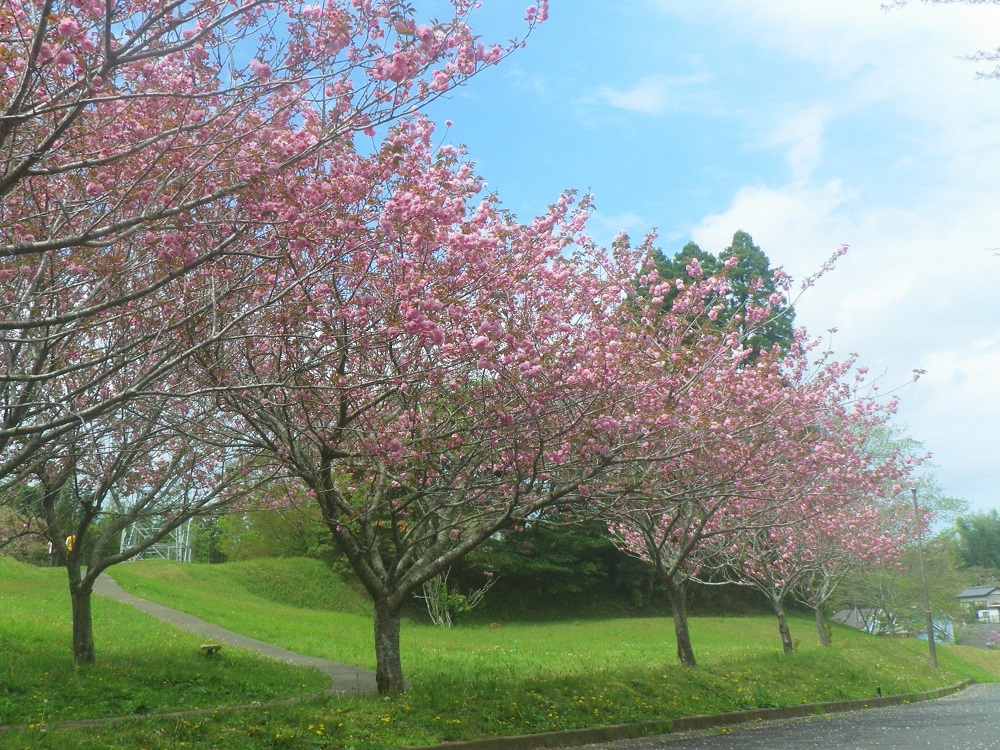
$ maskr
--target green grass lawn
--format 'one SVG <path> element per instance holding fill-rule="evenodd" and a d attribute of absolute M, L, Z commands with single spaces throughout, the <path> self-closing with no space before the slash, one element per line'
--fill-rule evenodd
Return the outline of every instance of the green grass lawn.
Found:
<path fill-rule="evenodd" d="M 146 720 L 112 727 L 0 733 L 0 748 L 250 748 L 376 748 L 648 720 L 741 709 L 873 696 L 878 688 L 885 694 L 914 692 L 966 679 L 991 680 L 1000 674 L 1000 654 L 953 647 L 939 648 L 940 670 L 932 670 L 926 662 L 926 643 L 875 638 L 849 629 L 835 628 L 832 649 L 819 648 L 811 619 L 792 619 L 793 636 L 801 640 L 796 654 L 783 656 L 773 618 L 693 618 L 692 633 L 701 667 L 691 671 L 676 666 L 671 622 L 661 618 L 461 626 L 448 630 L 406 622 L 402 634 L 404 671 L 414 684 L 407 694 L 395 697 L 331 698 L 296 707 L 217 715 L 189 721 Z M 126 589 L 238 631 L 301 652 L 373 667 L 371 619 L 359 593 L 313 560 L 274 560 L 216 566 L 139 563 L 118 566 L 111 573 Z M 321 609 L 294 606 L 316 600 Z"/>

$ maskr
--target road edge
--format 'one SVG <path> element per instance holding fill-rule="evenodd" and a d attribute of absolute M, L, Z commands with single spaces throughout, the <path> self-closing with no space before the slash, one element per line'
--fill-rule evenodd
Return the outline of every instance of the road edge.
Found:
<path fill-rule="evenodd" d="M 727 727 L 740 724 L 798 718 L 874 708 L 878 708 L 932 700 L 956 693 L 974 684 L 975 680 L 964 680 L 953 685 L 916 693 L 838 701 L 830 701 L 774 708 L 766 708 L 707 715 L 700 715 L 670 719 L 522 735 L 503 736 L 476 740 L 449 742 L 435 745 L 403 747 L 399 750 L 537 750 L 541 748 L 556 748 L 575 747 L 613 741 Z"/>

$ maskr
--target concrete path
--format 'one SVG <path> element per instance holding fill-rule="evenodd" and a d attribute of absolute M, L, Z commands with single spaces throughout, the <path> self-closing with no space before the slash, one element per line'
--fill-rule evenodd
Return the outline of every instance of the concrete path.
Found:
<path fill-rule="evenodd" d="M 376 691 L 375 673 L 370 670 L 325 659 L 302 655 L 274 645 L 245 636 L 212 624 L 191 615 L 174 610 L 125 592 L 114 580 L 105 573 L 96 578 L 94 593 L 131 605 L 156 618 L 179 628 L 203 636 L 207 642 L 244 648 L 296 666 L 316 669 L 330 677 L 332 684 L 329 692 L 370 694 Z"/>

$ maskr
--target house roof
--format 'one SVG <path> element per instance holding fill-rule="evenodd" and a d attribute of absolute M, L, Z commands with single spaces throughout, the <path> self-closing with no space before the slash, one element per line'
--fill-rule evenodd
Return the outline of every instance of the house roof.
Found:
<path fill-rule="evenodd" d="M 957 598 L 967 598 L 984 597 L 996 592 L 1000 591 L 1000 587 L 993 585 L 985 586 L 971 587 L 964 590 L 957 595 Z"/>

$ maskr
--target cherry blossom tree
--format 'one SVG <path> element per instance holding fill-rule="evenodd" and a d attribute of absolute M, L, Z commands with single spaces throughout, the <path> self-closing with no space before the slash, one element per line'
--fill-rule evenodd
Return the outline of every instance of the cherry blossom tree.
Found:
<path fill-rule="evenodd" d="M 421 22 L 406 1 L 331 0 L 317 5 L 289 0 L 121 0 L 0 0 L 0 102 L 0 357 L 0 483 L 11 489 L 30 484 L 44 489 L 42 532 L 52 540 L 68 568 L 74 605 L 74 652 L 79 661 L 90 661 L 89 590 L 101 571 L 134 550 L 103 557 L 118 527 L 145 512 L 171 516 L 170 525 L 222 503 L 233 476 L 223 446 L 207 434 L 211 411 L 184 378 L 196 356 L 207 357 L 227 338 L 248 327 L 247 319 L 288 292 L 280 287 L 249 303 L 245 290 L 266 285 L 273 259 L 259 249 L 275 241 L 297 210 L 292 200 L 278 205 L 270 196 L 302 183 L 333 145 L 348 155 L 392 121 L 452 89 L 521 46 L 518 39 L 501 46 L 480 43 L 467 24 L 473 2 L 453 1 L 449 17 Z M 527 13 L 525 34 L 546 17 L 548 4 L 541 2 Z M 184 429 L 176 411 L 182 403 L 204 415 Z M 81 574 L 82 546 L 97 523 L 100 530 Z M 55 513 L 69 501 L 71 516 Z M 68 536 L 80 546 L 64 550 Z"/>
<path fill-rule="evenodd" d="M 806 374 L 807 359 L 800 359 L 797 380 L 805 382 L 807 419 L 804 423 L 807 452 L 798 454 L 783 448 L 777 466 L 786 478 L 766 489 L 771 499 L 753 525 L 737 528 L 712 540 L 709 569 L 724 580 L 755 588 L 767 597 L 776 616 L 785 654 L 794 650 L 784 606 L 790 595 L 814 608 L 821 643 L 827 644 L 821 606 L 831 597 L 844 579 L 862 565 L 894 565 L 909 535 L 905 531 L 906 509 L 895 498 L 920 460 L 885 446 L 886 422 L 895 411 L 895 399 L 880 406 L 877 384 L 866 384 L 866 370 L 858 367 L 851 380 L 852 362 L 826 364 L 814 373 Z"/>
<path fill-rule="evenodd" d="M 764 372 L 763 360 L 748 373 L 737 357 L 715 361 L 705 374 L 673 400 L 672 410 L 679 423 L 672 433 L 674 460 L 656 465 L 624 500 L 612 506 L 610 529 L 624 549 L 651 563 L 664 583 L 672 608 L 678 658 L 684 666 L 697 666 L 687 621 L 687 587 L 700 570 L 703 550 L 709 540 L 755 521 L 762 510 L 754 505 L 760 496 L 759 466 L 777 445 L 769 431 L 774 418 L 775 396 L 781 399 L 781 382 L 773 395 L 768 393 L 768 379 L 752 378 Z"/>
<path fill-rule="evenodd" d="M 66 567 L 72 608 L 74 662 L 81 664 L 94 663 L 95 657 L 90 599 L 96 579 L 111 566 L 132 558 L 169 536 L 191 518 L 219 511 L 267 484 L 271 474 L 251 456 L 238 454 L 212 443 L 210 436 L 217 433 L 213 402 L 187 399 L 182 403 L 157 397 L 132 399 L 113 412 L 108 412 L 51 445 L 44 462 L 35 462 L 32 486 L 40 491 L 44 537 L 50 542 L 60 565 Z M 126 536 L 125 531 L 138 522 L 146 531 L 140 536 Z"/>
<path fill-rule="evenodd" d="M 904 429 L 896 423 L 887 423 L 870 431 L 866 441 L 866 450 L 872 457 L 872 464 L 896 465 L 896 471 L 889 471 L 882 489 L 882 498 L 867 497 L 817 524 L 810 524 L 811 538 L 804 548 L 814 561 L 813 570 L 792 593 L 800 603 L 813 609 L 821 645 L 829 647 L 829 639 L 823 616 L 825 605 L 834 599 L 845 583 L 862 576 L 869 577 L 876 570 L 901 571 L 908 548 L 912 548 L 916 532 L 912 510 L 903 492 L 903 486 L 917 481 L 923 486 L 937 486 L 933 476 L 928 474 L 930 454 L 925 451 L 920 443 L 905 435 Z M 941 497 L 937 507 L 944 518 L 963 506 L 963 501 Z M 922 532 L 926 531 L 930 516 L 922 518 Z"/>
<path fill-rule="evenodd" d="M 408 3 L 395 0 L 320 3 L 213 0 L 1 0 L 0 103 L 0 352 L 5 364 L 0 379 L 0 477 L 19 481 L 44 449 L 141 393 L 152 391 L 198 348 L 210 346 L 222 332 L 203 323 L 241 281 L 260 273 L 268 258 L 253 254 L 254 243 L 288 219 L 269 209 L 271 188 L 293 182 L 333 143 L 346 147 L 502 59 L 521 42 L 488 46 L 477 40 L 467 24 L 472 2 L 453 2 L 451 17 L 419 23 Z M 526 32 L 546 17 L 545 2 L 528 13 Z M 192 326 L 202 330 L 198 340 L 177 333 Z M 86 398 L 70 382 L 88 382 Z M 123 335 L 121 321 L 137 322 Z"/>
<path fill-rule="evenodd" d="M 687 623 L 686 589 L 732 535 L 741 532 L 763 532 L 799 517 L 815 515 L 824 503 L 845 497 L 846 488 L 883 473 L 872 470 L 863 447 L 864 435 L 886 414 L 873 399 L 859 397 L 859 383 L 844 384 L 851 363 L 813 363 L 802 331 L 786 356 L 776 347 L 750 358 L 743 343 L 756 322 L 768 319 L 770 309 L 748 309 L 749 320 L 737 320 L 728 336 L 703 329 L 690 351 L 702 352 L 691 360 L 699 375 L 687 378 L 687 387 L 675 395 L 669 411 L 678 419 L 672 461 L 659 463 L 645 481 L 614 509 L 609 527 L 624 549 L 652 563 L 665 584 L 673 608 L 678 657 L 682 665 L 697 665 Z M 701 269 L 695 264 L 691 271 L 698 278 Z M 652 317 L 654 327 L 662 322 Z"/>
<path fill-rule="evenodd" d="M 790 529 L 795 553 L 788 558 L 803 569 L 803 575 L 785 575 L 782 580 L 797 579 L 799 583 L 792 590 L 793 597 L 813 610 L 820 644 L 825 648 L 831 645 L 823 613 L 824 608 L 848 578 L 874 566 L 899 566 L 903 552 L 912 542 L 912 524 L 907 523 L 908 508 L 890 498 L 880 503 L 870 502 L 857 503 Z"/>
<path fill-rule="evenodd" d="M 346 149 L 332 152 L 307 180 L 271 196 L 276 205 L 296 206 L 282 234 L 261 249 L 279 258 L 273 274 L 245 303 L 253 306 L 279 289 L 286 290 L 280 304 L 267 306 L 253 329 L 201 357 L 206 392 L 216 394 L 222 410 L 242 425 L 232 440 L 254 453 L 268 453 L 314 496 L 334 539 L 374 601 L 378 685 L 382 691 L 398 691 L 404 686 L 398 638 L 400 608 L 427 582 L 496 533 L 568 504 L 590 505 L 610 487 L 632 477 L 622 468 L 655 448 L 658 460 L 666 456 L 671 418 L 643 407 L 660 401 L 666 350 L 651 351 L 628 334 L 640 303 L 634 280 L 647 244 L 635 249 L 623 243 L 607 254 L 581 235 L 588 208 L 565 195 L 537 220 L 521 225 L 488 196 L 461 153 L 449 147 L 434 148 L 431 124 L 414 119 L 392 129 L 379 153 L 366 158 Z"/>
<path fill-rule="evenodd" d="M 852 502 L 829 495 L 829 488 L 823 488 L 824 497 L 798 508 L 807 512 L 801 517 L 790 516 L 786 509 L 772 518 L 772 523 L 751 529 L 742 529 L 726 538 L 721 538 L 712 564 L 724 580 L 759 590 L 767 599 L 777 619 L 784 653 L 792 653 L 794 646 L 785 610 L 789 598 L 799 599 L 814 610 L 821 645 L 828 646 L 829 642 L 822 616 L 822 607 L 834 594 L 844 579 L 864 566 L 896 564 L 906 541 L 906 535 L 900 536 L 898 523 L 901 508 L 892 504 L 875 503 L 860 498 Z M 859 490 L 865 490 L 863 482 L 872 482 L 877 472 L 857 474 Z M 874 491 L 877 485 L 869 484 L 868 491 Z"/>

